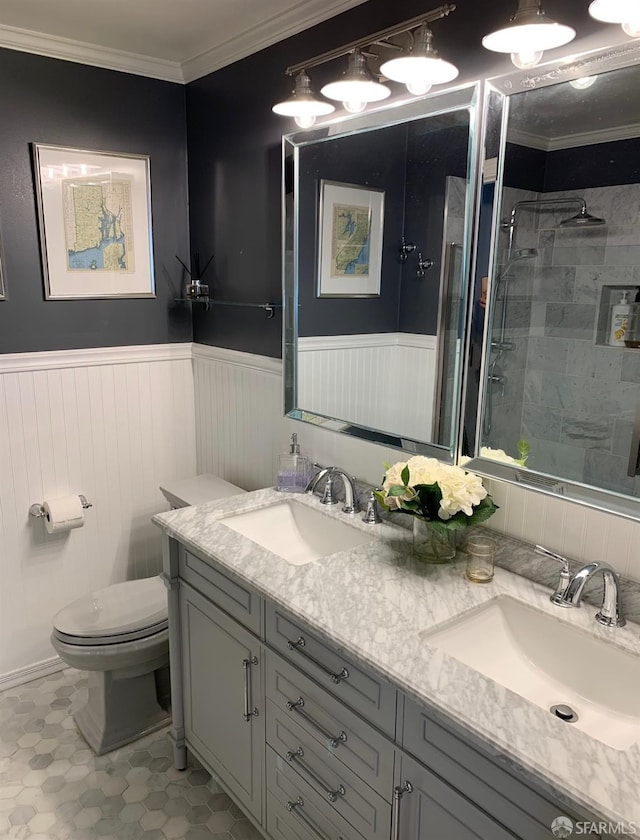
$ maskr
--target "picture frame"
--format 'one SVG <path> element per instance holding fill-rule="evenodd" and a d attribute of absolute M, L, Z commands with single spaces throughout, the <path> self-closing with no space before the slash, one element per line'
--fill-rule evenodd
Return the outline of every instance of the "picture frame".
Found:
<path fill-rule="evenodd" d="M 124 298 L 155 298 L 153 257 L 149 157 L 37 144 L 33 143 L 33 154 L 41 250 L 46 300 Z"/>
<path fill-rule="evenodd" d="M 319 204 L 318 263 L 317 297 L 375 297 L 380 295 L 385 190 L 325 180 L 321 180 Z"/>

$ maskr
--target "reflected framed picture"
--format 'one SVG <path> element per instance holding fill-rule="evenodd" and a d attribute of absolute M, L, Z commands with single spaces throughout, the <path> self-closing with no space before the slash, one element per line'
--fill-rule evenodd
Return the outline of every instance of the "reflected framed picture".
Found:
<path fill-rule="evenodd" d="M 318 274 L 317 297 L 374 297 L 380 295 L 384 214 L 384 190 L 323 180 L 320 184 L 318 251 Z"/>
<path fill-rule="evenodd" d="M 58 300 L 97 298 L 134 298 L 155 297 L 154 286 L 149 157 L 33 144 L 34 167 L 38 208 L 40 237 L 46 300 Z"/>

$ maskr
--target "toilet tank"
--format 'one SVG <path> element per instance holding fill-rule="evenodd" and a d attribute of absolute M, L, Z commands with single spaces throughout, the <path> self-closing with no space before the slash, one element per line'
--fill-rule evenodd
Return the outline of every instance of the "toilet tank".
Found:
<path fill-rule="evenodd" d="M 161 485 L 160 489 L 172 508 L 180 508 L 200 504 L 217 499 L 245 493 L 243 489 L 213 474 L 203 474 L 193 477 L 169 482 Z"/>

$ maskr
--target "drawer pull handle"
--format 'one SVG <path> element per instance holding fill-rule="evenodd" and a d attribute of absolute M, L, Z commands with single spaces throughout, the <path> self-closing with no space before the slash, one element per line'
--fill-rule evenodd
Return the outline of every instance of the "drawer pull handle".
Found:
<path fill-rule="evenodd" d="M 393 794 L 393 811 L 392 815 L 393 833 L 393 840 L 399 840 L 400 834 L 400 803 L 405 793 L 412 793 L 414 789 L 413 786 L 410 782 L 406 781 L 400 786 L 394 787 Z"/>
<path fill-rule="evenodd" d="M 341 783 L 334 790 L 327 784 L 304 762 L 300 759 L 304 756 L 304 749 L 300 746 L 294 751 L 288 751 L 285 756 L 289 762 L 296 762 L 300 770 L 316 785 L 321 789 L 322 794 L 326 796 L 330 802 L 335 803 L 339 796 L 343 796 L 347 793 L 344 787 Z"/>
<path fill-rule="evenodd" d="M 243 659 L 242 666 L 243 666 L 244 688 L 244 711 L 243 715 L 245 722 L 249 722 L 253 716 L 258 716 L 260 711 L 256 708 L 251 709 L 250 688 L 250 677 L 249 670 L 252 665 L 257 665 L 258 661 L 257 657 L 253 656 L 249 659 Z"/>
<path fill-rule="evenodd" d="M 336 748 L 342 742 L 347 741 L 347 735 L 343 730 L 336 736 L 329 733 L 312 719 L 306 712 L 302 711 L 304 705 L 304 701 L 302 697 L 298 697 L 295 702 L 287 701 L 286 706 L 288 711 L 297 713 L 313 728 L 320 734 L 323 739 L 327 740 L 329 747 Z"/>
<path fill-rule="evenodd" d="M 304 814 L 302 810 L 305 801 L 299 795 L 295 801 L 289 800 L 286 804 L 286 809 L 291 813 L 295 814 L 296 818 L 305 825 L 305 827 L 311 831 L 315 840 L 326 840 L 325 836 L 321 835 L 316 828 Z M 343 840 L 343 837 L 337 837 L 336 840 Z"/>
<path fill-rule="evenodd" d="M 337 684 L 349 678 L 349 671 L 344 666 L 338 674 L 331 671 L 319 661 L 311 655 L 302 650 L 306 645 L 305 637 L 299 636 L 296 642 L 287 641 L 287 648 L 291 651 L 296 651 L 322 671 L 328 676 L 332 683 Z"/>

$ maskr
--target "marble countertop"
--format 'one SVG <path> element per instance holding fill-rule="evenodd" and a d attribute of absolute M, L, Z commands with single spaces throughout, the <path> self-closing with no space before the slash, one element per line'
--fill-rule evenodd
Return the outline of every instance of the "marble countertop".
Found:
<path fill-rule="evenodd" d="M 411 697 L 425 704 L 441 719 L 474 740 L 503 765 L 517 764 L 519 775 L 532 780 L 552 794 L 607 821 L 640 824 L 640 744 L 620 752 L 557 720 L 544 710 L 425 642 L 423 633 L 500 595 L 509 595 L 614 646 L 640 654 L 640 626 L 632 623 L 616 631 L 599 626 L 594 620 L 595 608 L 585 604 L 581 610 L 561 610 L 549 603 L 549 588 L 498 566 L 492 583 L 476 586 L 463 576 L 464 558 L 445 566 L 429 566 L 412 559 L 410 530 L 388 523 L 366 527 L 359 516 L 350 517 L 333 508 L 322 507 L 316 497 L 286 494 L 267 489 L 153 516 L 153 521 L 170 536 L 216 561 L 220 568 L 242 578 L 263 595 L 312 626 L 322 636 L 360 662 L 371 667 Z M 272 505 L 290 498 L 371 534 L 371 542 L 302 566 L 294 566 L 225 526 L 220 518 Z M 505 565 L 503 544 L 501 565 Z"/>

